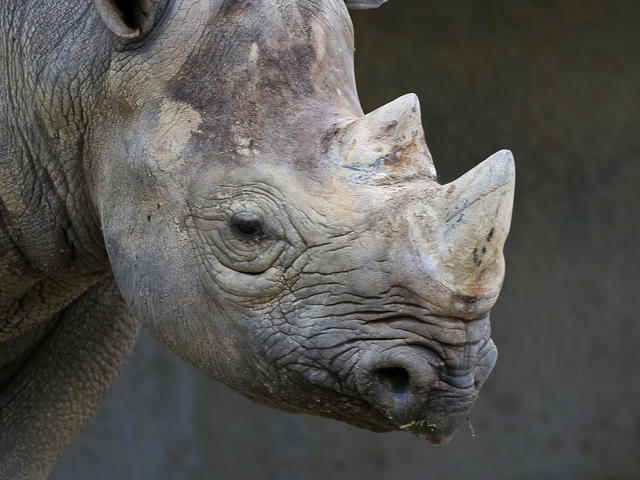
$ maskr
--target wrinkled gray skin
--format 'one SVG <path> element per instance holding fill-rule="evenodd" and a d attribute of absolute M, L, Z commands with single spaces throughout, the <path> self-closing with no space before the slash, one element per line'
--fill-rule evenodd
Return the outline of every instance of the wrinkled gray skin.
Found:
<path fill-rule="evenodd" d="M 440 187 L 423 136 L 417 99 L 410 94 L 363 118 L 353 78 L 353 34 L 345 0 L 143 0 L 121 3 L 135 7 L 122 13 L 111 0 L 3 0 L 0 8 L 0 479 L 42 478 L 102 402 L 133 346 L 141 322 L 166 348 L 248 397 L 274 407 L 336 418 L 375 431 L 395 430 L 414 421 L 432 443 L 444 444 L 465 418 L 496 359 L 487 314 L 497 298 L 504 271 L 502 247 L 508 231 L 513 191 L 513 162 L 507 151 L 498 153 L 454 183 Z M 364 1 L 351 2 L 354 8 L 378 5 Z"/>

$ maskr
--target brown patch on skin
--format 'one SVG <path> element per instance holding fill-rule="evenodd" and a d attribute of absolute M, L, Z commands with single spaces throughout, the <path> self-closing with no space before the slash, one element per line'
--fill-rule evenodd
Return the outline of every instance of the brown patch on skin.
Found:
<path fill-rule="evenodd" d="M 311 182 L 304 183 L 300 182 L 288 182 L 281 187 L 286 196 L 292 199 L 294 204 L 308 205 L 323 218 L 347 224 L 353 223 L 356 216 L 360 215 L 363 210 L 356 193 L 351 187 L 336 179 L 329 179 L 329 181 L 321 183 Z M 279 169 L 273 169 L 274 178 L 281 178 L 283 174 Z"/>
<path fill-rule="evenodd" d="M 383 164 L 392 170 L 399 169 L 413 168 L 417 170 L 422 170 L 422 164 L 423 160 L 420 156 L 420 152 L 417 146 L 419 132 L 414 132 L 410 141 L 402 145 L 396 147 L 389 153 L 383 157 Z"/>
<path fill-rule="evenodd" d="M 149 146 L 149 153 L 151 158 L 155 163 L 158 169 L 164 172 L 170 172 L 175 170 L 177 161 L 194 133 L 199 132 L 198 128 L 202 121 L 200 114 L 187 103 L 175 101 L 165 98 L 162 102 L 158 119 L 158 124 L 151 137 L 151 142 Z"/>
<path fill-rule="evenodd" d="M 139 203 L 140 208 L 140 212 L 153 212 L 161 209 L 163 205 L 167 204 L 167 198 L 164 197 L 156 192 L 145 192 Z"/>
<path fill-rule="evenodd" d="M 488 286 L 477 277 L 471 282 L 467 283 L 460 289 L 462 294 L 463 301 L 466 303 L 475 303 L 487 298 L 493 298 L 495 295 L 491 285 Z M 478 277 L 487 277 L 488 269 L 483 269 Z"/>
<path fill-rule="evenodd" d="M 378 159 L 381 161 L 378 171 L 386 177 L 383 183 L 392 183 L 414 179 L 427 178 L 429 174 L 424 167 L 424 151 L 418 146 L 421 139 L 421 133 L 415 130 L 410 139 L 402 144 L 394 146 L 390 152 Z M 396 127 L 388 126 L 387 129 L 391 129 Z"/>

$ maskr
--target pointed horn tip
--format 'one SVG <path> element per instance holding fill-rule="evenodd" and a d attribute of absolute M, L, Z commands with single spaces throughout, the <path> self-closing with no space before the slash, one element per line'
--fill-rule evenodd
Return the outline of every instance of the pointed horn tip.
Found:
<path fill-rule="evenodd" d="M 411 92 L 401 96 L 396 100 L 400 101 L 401 100 L 417 104 L 419 104 L 419 98 L 416 93 Z"/>
<path fill-rule="evenodd" d="M 507 175 L 515 177 L 515 162 L 513 154 L 510 150 L 506 149 L 502 149 L 492 155 L 488 157 L 486 161 L 490 161 L 494 163 L 494 165 L 499 166 L 504 170 Z"/>
<path fill-rule="evenodd" d="M 388 103 L 385 104 L 372 111 L 365 116 L 373 115 L 378 116 L 381 114 L 388 115 L 391 117 L 402 117 L 408 113 L 417 113 L 420 117 L 420 104 L 418 96 L 414 93 L 408 93 L 397 98 Z"/>
<path fill-rule="evenodd" d="M 515 183 L 515 163 L 513 155 L 510 150 L 503 149 L 493 154 L 481 162 L 458 178 L 449 183 L 441 186 L 446 187 L 453 185 L 480 185 L 479 181 L 487 181 L 496 186 L 510 184 L 513 190 Z"/>
<path fill-rule="evenodd" d="M 420 104 L 419 97 L 414 93 L 408 93 L 401 96 L 389 104 L 387 105 L 394 105 L 403 106 L 405 109 L 410 110 L 408 109 L 415 110 L 418 114 L 420 111 Z"/>
<path fill-rule="evenodd" d="M 510 184 L 512 189 L 515 184 L 515 161 L 512 152 L 506 148 L 493 154 L 464 175 L 482 171 L 488 173 L 495 182 L 502 184 Z"/>

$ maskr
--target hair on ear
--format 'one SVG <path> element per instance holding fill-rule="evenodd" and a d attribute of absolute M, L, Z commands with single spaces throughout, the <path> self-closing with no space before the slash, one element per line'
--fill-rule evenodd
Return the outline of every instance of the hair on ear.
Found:
<path fill-rule="evenodd" d="M 137 38 L 143 35 L 149 31 L 153 23 L 152 12 L 152 0 L 94 0 L 94 4 L 103 22 L 113 33 L 122 38 L 128 39 Z"/>

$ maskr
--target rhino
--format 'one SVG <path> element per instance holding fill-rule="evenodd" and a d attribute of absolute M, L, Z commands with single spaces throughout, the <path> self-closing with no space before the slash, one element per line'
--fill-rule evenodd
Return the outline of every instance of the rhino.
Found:
<path fill-rule="evenodd" d="M 411 93 L 365 115 L 358 100 L 353 68 L 354 38 L 348 8 L 377 8 L 384 0 L 3 0 L 0 11 L 0 479 L 42 479 L 102 403 L 131 352 L 141 325 L 171 352 L 254 401 L 291 412 L 331 417 L 372 431 L 411 430 L 437 445 L 446 443 L 465 419 L 496 360 L 497 350 L 490 337 L 489 313 L 497 299 L 504 276 L 503 246 L 509 230 L 515 181 L 513 156 L 503 149 L 453 182 L 440 185 L 424 135 L 418 98 Z"/>

